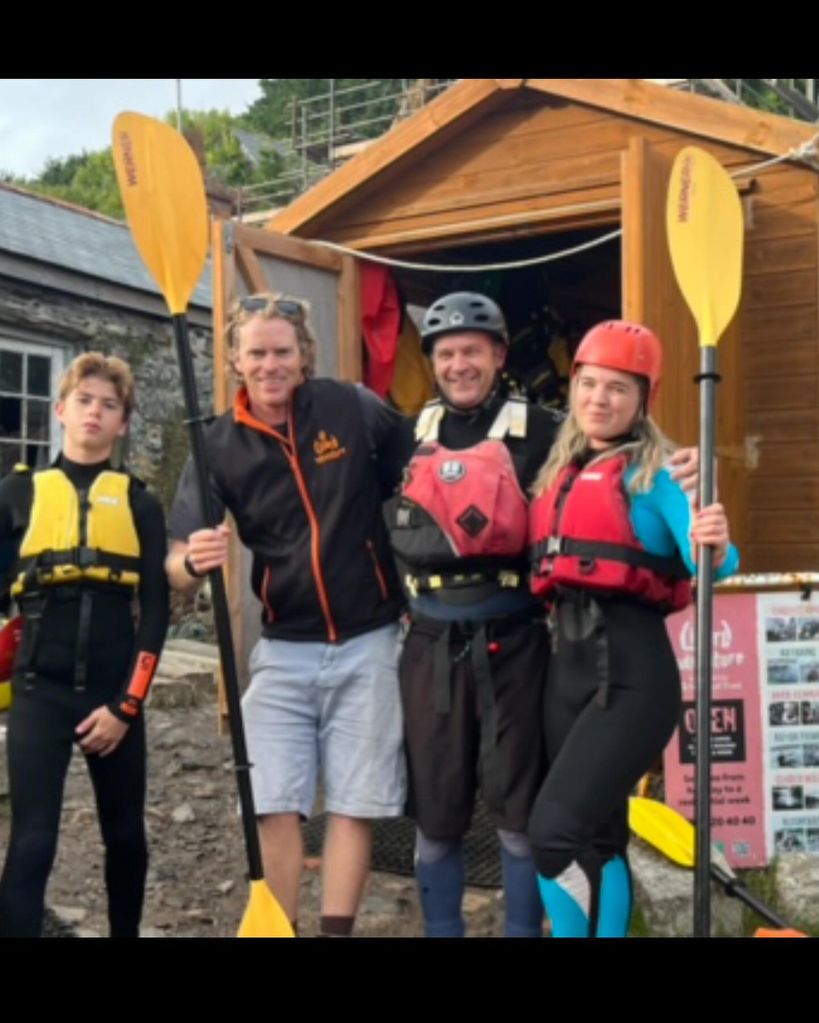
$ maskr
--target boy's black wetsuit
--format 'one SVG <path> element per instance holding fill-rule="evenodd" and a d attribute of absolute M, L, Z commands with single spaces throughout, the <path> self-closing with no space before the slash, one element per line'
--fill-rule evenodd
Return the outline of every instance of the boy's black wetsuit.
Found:
<path fill-rule="evenodd" d="M 56 850 L 64 781 L 79 723 L 101 705 L 130 726 L 118 748 L 109 756 L 89 755 L 86 759 L 94 788 L 105 849 L 105 877 L 108 893 L 111 936 L 138 936 L 148 858 L 144 824 L 145 774 L 145 732 L 140 710 L 163 646 L 168 618 L 168 587 L 164 569 L 166 538 L 162 507 L 137 479 L 129 479 L 127 497 L 139 544 L 138 583 L 139 617 L 135 625 L 131 589 L 114 583 L 83 581 L 43 587 L 31 597 L 24 592 L 18 599 L 26 618 L 22 644 L 15 667 L 8 724 L 8 752 L 12 823 L 10 841 L 0 887 L 0 936 L 37 936 L 41 933 L 45 889 Z M 0 546 L 11 541 L 18 547 L 30 524 L 35 486 L 31 472 L 15 472 L 0 481 Z M 109 461 L 92 465 L 75 464 L 62 456 L 55 462 L 78 492 L 80 509 L 99 474 L 111 468 Z M 85 528 L 81 511 L 81 537 Z"/>

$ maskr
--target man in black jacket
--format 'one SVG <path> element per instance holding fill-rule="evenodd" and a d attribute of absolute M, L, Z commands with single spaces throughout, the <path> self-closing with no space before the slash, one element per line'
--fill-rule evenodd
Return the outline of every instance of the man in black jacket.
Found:
<path fill-rule="evenodd" d="M 242 382 L 233 409 L 217 419 L 205 433 L 216 507 L 232 512 L 240 539 L 253 555 L 252 586 L 262 605 L 262 637 L 250 657 L 251 681 L 243 703 L 266 880 L 292 921 L 296 922 L 303 854 L 300 819 L 311 814 L 320 770 L 329 820 L 323 857 L 322 934 L 350 935 L 370 861 L 371 819 L 399 816 L 404 807 L 405 775 L 396 669 L 397 621 L 402 601 L 382 514 L 383 491 L 393 485 L 402 419 L 362 387 L 312 377 L 316 347 L 301 303 L 261 293 L 236 303 L 227 331 L 234 369 Z M 190 591 L 207 572 L 226 563 L 229 529 L 203 529 L 190 464 L 183 473 L 170 521 L 172 545 L 166 566 L 173 586 Z"/>

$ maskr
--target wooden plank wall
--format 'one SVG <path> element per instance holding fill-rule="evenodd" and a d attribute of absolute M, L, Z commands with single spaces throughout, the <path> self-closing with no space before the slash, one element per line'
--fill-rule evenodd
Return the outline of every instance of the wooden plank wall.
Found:
<path fill-rule="evenodd" d="M 389 247 L 395 252 L 428 251 L 460 241 L 543 233 L 545 221 L 552 221 L 551 230 L 608 224 L 619 220 L 621 156 L 635 134 L 672 153 L 695 137 L 545 95 L 523 91 L 421 160 L 408 163 L 404 172 L 382 186 L 379 179 L 362 185 L 352 199 L 316 218 L 299 234 L 303 237 L 323 238 L 362 249 Z M 727 163 L 737 165 L 750 160 L 744 150 L 707 143 Z"/>
<path fill-rule="evenodd" d="M 748 468 L 748 553 L 744 567 L 747 571 L 819 570 L 819 322 L 817 314 L 819 177 L 811 171 L 780 165 L 757 175 L 757 191 L 751 196 L 749 224 L 746 234 L 745 285 L 742 325 L 746 442 L 754 467 Z"/>

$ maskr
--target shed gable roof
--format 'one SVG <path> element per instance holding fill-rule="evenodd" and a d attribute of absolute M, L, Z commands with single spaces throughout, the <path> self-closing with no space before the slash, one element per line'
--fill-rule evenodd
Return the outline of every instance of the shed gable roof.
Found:
<path fill-rule="evenodd" d="M 266 226 L 271 230 L 286 233 L 298 233 L 319 217 L 341 209 L 356 201 L 358 193 L 378 181 L 385 184 L 393 173 L 406 172 L 415 160 L 419 161 L 523 89 L 553 96 L 743 148 L 767 156 L 778 156 L 814 138 L 814 125 L 693 94 L 680 92 L 640 79 L 467 79 L 461 80 L 275 215 Z"/>

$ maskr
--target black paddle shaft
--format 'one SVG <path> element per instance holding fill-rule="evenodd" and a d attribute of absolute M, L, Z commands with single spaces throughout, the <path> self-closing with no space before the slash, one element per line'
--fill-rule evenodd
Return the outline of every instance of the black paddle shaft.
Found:
<path fill-rule="evenodd" d="M 776 927 L 784 929 L 790 929 L 792 925 L 751 892 L 739 879 L 716 864 L 711 865 L 711 874 L 722 886 L 727 894 L 737 898 L 748 906 L 769 923 Z"/>
<path fill-rule="evenodd" d="M 239 796 L 250 879 L 254 881 L 262 879 L 263 870 L 250 777 L 250 771 L 240 703 L 240 693 L 227 599 L 222 568 L 209 572 L 213 601 L 214 617 L 226 696 L 234 762 Z M 203 520 L 209 529 L 218 526 L 209 483 L 210 477 L 196 383 L 188 338 L 187 318 L 182 314 L 175 314 L 173 320 L 175 341 L 180 372 L 196 480 Z"/>
<path fill-rule="evenodd" d="M 709 878 L 711 863 L 710 851 L 711 779 L 711 705 L 713 626 L 713 547 L 701 544 L 698 548 L 697 569 L 696 640 L 697 687 L 696 766 L 696 846 L 694 892 L 694 937 L 710 937 L 710 891 Z M 716 372 L 716 346 L 701 346 L 700 373 L 696 379 L 700 390 L 700 470 L 699 509 L 705 508 L 714 501 L 714 474 L 716 387 L 719 378 Z"/>

